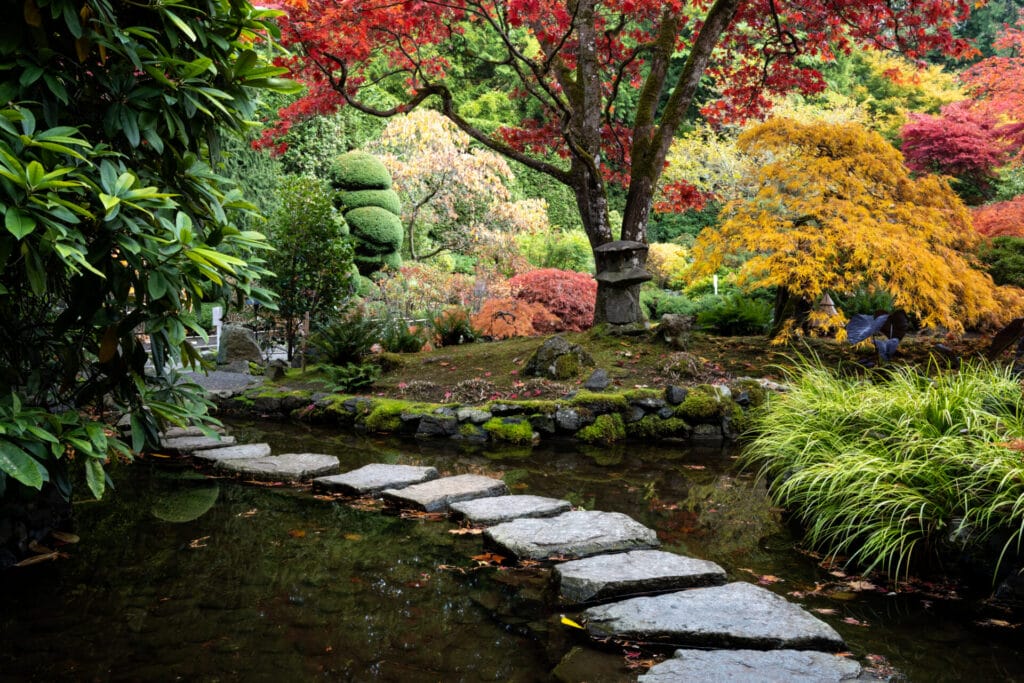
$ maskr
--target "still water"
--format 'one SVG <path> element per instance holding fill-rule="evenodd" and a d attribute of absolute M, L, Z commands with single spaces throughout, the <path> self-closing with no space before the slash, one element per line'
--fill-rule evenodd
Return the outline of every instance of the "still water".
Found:
<path fill-rule="evenodd" d="M 114 471 L 115 491 L 102 501 L 76 504 L 78 544 L 64 547 L 69 558 L 7 573 L 0 588 L 0 681 L 315 680 L 390 681 L 546 681 L 568 652 L 582 643 L 563 625 L 549 597 L 544 570 L 475 569 L 482 547 L 478 536 L 450 534 L 451 522 L 400 517 L 315 498 L 301 489 L 253 486 L 201 476 L 185 463 L 147 460 Z M 589 449 L 566 445 L 530 450 L 465 451 L 435 444 L 366 439 L 298 425 L 238 422 L 231 429 L 241 442 L 268 440 L 277 452 L 321 452 L 339 455 L 346 470 L 372 462 L 436 465 L 443 473 L 475 472 L 502 476 L 514 492 L 563 497 L 584 508 L 624 512 L 657 530 L 666 549 L 718 561 L 734 580 L 761 581 L 818 613 L 844 636 L 859 660 L 888 664 L 911 681 L 1024 681 L 1024 646 L 1009 617 L 978 609 L 975 602 L 883 590 L 842 590 L 842 582 L 799 551 L 755 480 L 733 472 L 734 453 L 717 449 L 625 447 Z M 621 653 L 599 652 L 586 646 L 560 669 L 567 680 L 636 680 Z"/>

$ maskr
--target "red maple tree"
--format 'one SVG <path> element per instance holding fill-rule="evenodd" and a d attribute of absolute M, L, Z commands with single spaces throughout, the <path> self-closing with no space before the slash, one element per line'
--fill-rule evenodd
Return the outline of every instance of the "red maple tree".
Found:
<path fill-rule="evenodd" d="M 977 204 L 992 196 L 992 183 L 997 179 L 996 169 L 1008 162 L 1017 147 L 1014 141 L 1018 126 L 1001 122 L 986 109 L 973 107 L 971 102 L 957 102 L 943 108 L 939 116 L 916 113 L 908 114 L 908 123 L 901 129 L 902 149 L 908 168 L 918 173 L 938 173 L 954 177 L 957 181 L 957 190 L 967 202 Z"/>
<path fill-rule="evenodd" d="M 822 90 L 825 81 L 800 55 L 826 59 L 856 43 L 898 49 L 914 57 L 936 49 L 956 55 L 969 53 L 969 45 L 952 37 L 950 27 L 968 16 L 971 0 L 917 0 L 907 3 L 882 0 L 429 0 L 279 0 L 289 15 L 282 27 L 283 41 L 300 53 L 290 67 L 309 87 L 308 95 L 282 112 L 283 128 L 294 118 L 332 110 L 344 102 L 372 115 L 389 116 L 409 110 L 429 100 L 456 125 L 483 145 L 572 188 L 590 241 L 594 247 L 613 240 L 606 184 L 619 181 L 627 187 L 621 239 L 644 242 L 653 198 L 674 133 L 687 117 L 702 82 L 712 82 L 719 96 L 703 106 L 703 115 L 717 122 L 763 113 L 768 106 L 767 93 Z M 488 133 L 458 113 L 455 94 L 488 73 L 501 75 L 494 86 L 530 102 L 522 109 L 532 113 L 516 126 Z M 361 85 L 399 83 L 406 97 L 399 105 L 382 109 L 359 99 Z M 487 50 L 475 49 L 483 35 Z"/>
<path fill-rule="evenodd" d="M 1024 237 L 1024 196 L 1020 196 L 1011 200 L 992 203 L 977 207 L 972 211 L 974 227 L 982 235 L 989 238 L 1004 236 Z"/>

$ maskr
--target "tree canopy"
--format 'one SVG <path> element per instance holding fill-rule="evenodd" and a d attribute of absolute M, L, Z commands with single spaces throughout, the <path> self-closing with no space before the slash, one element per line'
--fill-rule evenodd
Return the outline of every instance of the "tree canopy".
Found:
<path fill-rule="evenodd" d="M 803 124 L 784 119 L 772 119 L 745 132 L 739 139 L 740 148 L 765 160 L 758 173 L 759 192 L 753 197 L 732 202 L 723 210 L 727 219 L 718 231 L 704 231 L 694 246 L 698 271 L 713 272 L 727 253 L 750 255 L 738 272 L 741 281 L 751 288 L 773 287 L 777 288 L 776 326 L 781 322 L 791 299 L 815 305 L 825 293 L 844 294 L 863 289 L 888 291 L 897 306 L 919 317 L 924 326 L 942 326 L 955 333 L 964 330 L 964 324 L 1013 313 L 1001 310 L 991 278 L 975 268 L 969 254 L 977 242 L 968 211 L 944 179 L 934 176 L 913 179 L 903 164 L 901 155 L 880 135 L 853 124 Z M 817 312 L 815 322 L 838 327 L 843 321 L 841 313 Z"/>
<path fill-rule="evenodd" d="M 97 412 L 110 402 L 131 412 L 131 447 L 156 441 L 158 422 L 181 422 L 204 410 L 202 394 L 177 384 L 167 365 L 175 357 L 197 360 L 185 335 L 201 331 L 195 315 L 199 302 L 235 292 L 269 302 L 270 295 L 255 285 L 263 271 L 258 253 L 265 245 L 262 235 L 237 229 L 232 218 L 254 208 L 210 167 L 224 129 L 240 130 L 253 112 L 255 93 L 266 88 L 292 89 L 293 84 L 278 79 L 285 70 L 269 65 L 257 49 L 274 34 L 273 13 L 255 9 L 245 0 L 201 0 L 187 4 L 173 0 L 153 4 L 25 0 L 0 27 L 0 208 L 5 226 L 0 232 L 0 429 L 0 492 L 10 478 L 36 489 L 49 479 L 67 496 L 69 491 L 63 465 L 70 455 L 84 469 L 90 490 L 99 497 L 105 487 L 104 461 L 113 454 L 129 455 L 129 448 L 105 430 Z M 149 353 L 140 334 L 148 337 Z"/>
<path fill-rule="evenodd" d="M 371 4 L 358 0 L 282 0 L 289 14 L 283 29 L 284 41 L 303 53 L 289 64 L 310 89 L 307 95 L 282 112 L 285 127 L 292 118 L 329 111 L 345 103 L 376 116 L 393 116 L 429 101 L 476 141 L 572 188 L 590 241 L 595 247 L 614 239 L 609 218 L 608 182 L 620 183 L 626 188 L 621 238 L 644 242 L 654 193 L 675 133 L 691 112 L 704 78 L 716 92 L 701 109 L 713 121 L 733 120 L 761 113 L 769 106 L 768 93 L 821 91 L 825 80 L 803 57 L 828 58 L 856 43 L 899 49 L 914 57 L 938 49 L 954 54 L 968 54 L 969 46 L 951 35 L 950 28 L 969 14 L 968 0 L 921 0 L 910 4 L 873 0 L 815 0 L 787 5 L 771 0 L 660 1 L 640 0 L 454 0 L 405 0 Z M 518 102 L 519 121 L 492 131 L 479 128 L 459 110 L 459 93 L 478 90 L 482 81 L 511 94 Z M 367 87 L 384 88 L 402 100 L 393 107 L 372 106 L 360 96 Z M 692 198 L 694 193 L 676 192 L 681 199 Z"/>

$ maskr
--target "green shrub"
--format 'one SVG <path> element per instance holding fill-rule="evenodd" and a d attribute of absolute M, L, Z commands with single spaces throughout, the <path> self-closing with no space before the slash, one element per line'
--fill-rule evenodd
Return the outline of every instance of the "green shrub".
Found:
<path fill-rule="evenodd" d="M 554 229 L 544 232 L 520 234 L 516 239 L 521 253 L 536 268 L 551 268 L 589 273 L 594 271 L 593 252 L 586 234 L 581 230 L 564 231 Z"/>
<path fill-rule="evenodd" d="M 371 386 L 381 376 L 381 369 L 378 365 L 369 363 L 349 363 L 342 366 L 325 365 L 321 367 L 332 384 L 332 392 L 350 392 Z"/>
<path fill-rule="evenodd" d="M 653 213 L 650 219 L 647 238 L 650 243 L 663 242 L 674 242 L 689 246 L 700 231 L 707 227 L 712 227 L 719 224 L 719 214 L 723 204 L 716 202 L 708 202 L 702 210 L 689 209 L 681 213 Z"/>
<path fill-rule="evenodd" d="M 1000 236 L 982 244 L 978 250 L 978 256 L 997 285 L 1012 285 L 1024 288 L 1024 238 L 1009 236 Z"/>
<path fill-rule="evenodd" d="M 772 321 L 773 309 L 772 305 L 760 299 L 752 299 L 740 294 L 734 294 L 720 299 L 717 305 L 712 308 L 700 311 L 697 315 L 697 322 L 700 327 L 725 336 L 763 334 L 767 332 Z"/>
<path fill-rule="evenodd" d="M 356 312 L 351 312 L 342 319 L 322 327 L 310 336 L 309 344 L 317 351 L 319 362 L 340 366 L 359 361 L 370 352 L 371 347 L 381 339 L 381 322 L 367 318 Z"/>
<path fill-rule="evenodd" d="M 967 364 L 959 372 L 930 377 L 912 369 L 900 369 L 866 380 L 842 376 L 819 365 L 806 364 L 787 376 L 788 392 L 774 396 L 753 416 L 756 436 L 743 454 L 744 465 L 757 468 L 767 478 L 773 500 L 790 511 L 804 527 L 806 543 L 831 557 L 845 556 L 853 566 L 886 570 L 894 579 L 921 565 L 956 557 L 970 556 L 986 558 L 995 573 L 1005 554 L 1018 553 L 1024 530 L 1024 468 L 1021 463 L 1021 448 L 1024 443 L 1024 402 L 1018 380 L 1009 369 Z"/>
<path fill-rule="evenodd" d="M 403 226 L 399 217 L 382 208 L 374 206 L 367 206 L 354 209 L 345 213 L 345 218 L 351 230 L 352 235 L 376 247 L 392 251 L 396 251 L 401 247 L 403 235 Z"/>
<path fill-rule="evenodd" d="M 667 314 L 675 314 L 687 316 L 696 315 L 699 307 L 698 302 L 684 296 L 674 295 L 671 295 L 662 297 L 656 301 L 654 318 L 660 318 Z"/>
<path fill-rule="evenodd" d="M 478 335 L 471 325 L 470 314 L 466 309 L 459 307 L 451 307 L 433 316 L 430 322 L 434 332 L 434 339 L 438 346 L 449 346 L 473 342 Z"/>
<path fill-rule="evenodd" d="M 849 318 L 858 314 L 867 314 L 872 315 L 878 311 L 893 311 L 893 298 L 889 293 L 881 290 L 874 290 L 860 289 L 848 295 L 832 295 L 833 300 L 837 307 Z"/>
<path fill-rule="evenodd" d="M 379 207 L 395 215 L 401 215 L 401 203 L 398 195 L 393 189 L 379 190 L 368 190 L 342 191 L 339 195 L 339 200 L 345 212 L 362 207 Z"/>
<path fill-rule="evenodd" d="M 392 180 L 390 174 L 384 165 L 376 156 L 360 151 L 352 151 L 337 157 L 330 169 L 329 178 L 333 187 L 342 190 L 385 190 L 390 189 Z"/>

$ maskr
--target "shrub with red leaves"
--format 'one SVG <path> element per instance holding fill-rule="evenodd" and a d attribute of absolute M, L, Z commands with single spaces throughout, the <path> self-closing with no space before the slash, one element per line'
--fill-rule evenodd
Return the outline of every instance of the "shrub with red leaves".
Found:
<path fill-rule="evenodd" d="M 522 273 L 510 279 L 512 297 L 529 302 L 540 304 L 558 318 L 556 323 L 534 319 L 534 326 L 540 334 L 563 331 L 581 331 L 590 328 L 593 324 L 597 290 L 597 282 L 590 275 L 578 272 L 547 268 Z"/>
<path fill-rule="evenodd" d="M 1007 201 L 988 204 L 972 209 L 974 226 L 978 233 L 988 238 L 1004 236 L 1024 237 L 1024 195 Z"/>

